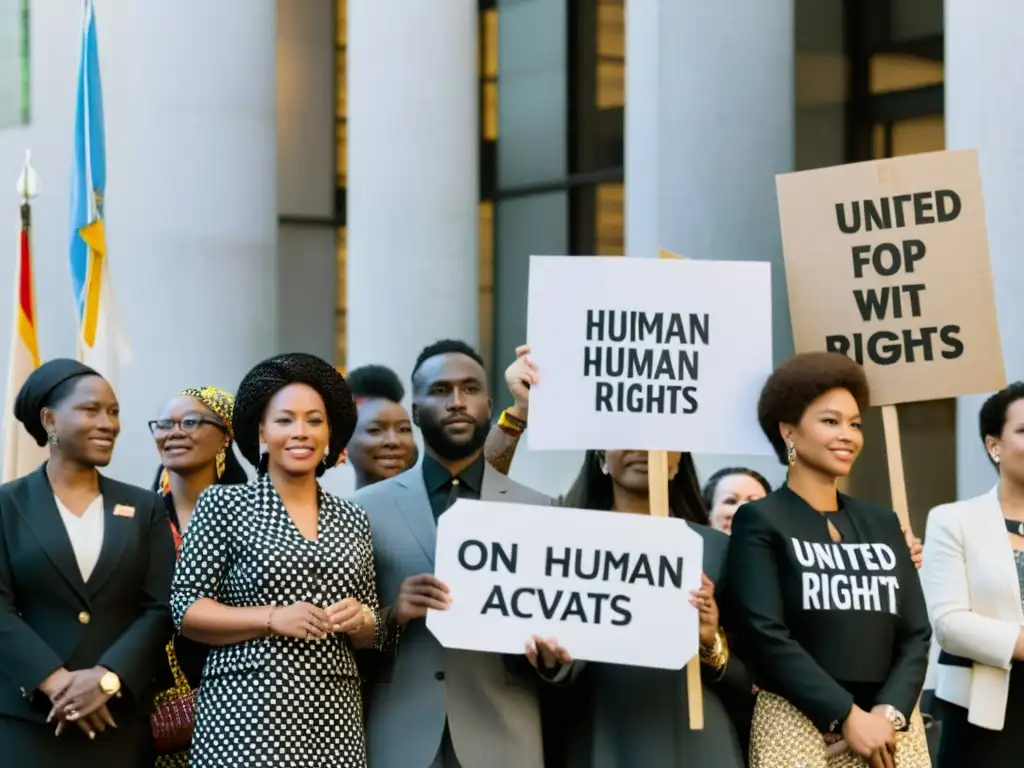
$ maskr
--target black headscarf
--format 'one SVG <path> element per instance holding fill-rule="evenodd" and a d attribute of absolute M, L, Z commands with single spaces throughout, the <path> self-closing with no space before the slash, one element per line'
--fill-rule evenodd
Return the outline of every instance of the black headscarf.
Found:
<path fill-rule="evenodd" d="M 325 463 L 318 465 L 317 476 L 335 465 L 354 432 L 357 418 L 356 406 L 344 377 L 330 364 L 313 355 L 302 353 L 290 353 L 277 356 L 257 364 L 242 380 L 236 393 L 233 421 L 235 442 L 243 456 L 259 469 L 259 425 L 269 402 L 278 391 L 291 384 L 300 383 L 310 386 L 320 394 L 324 401 L 330 435 L 329 448 Z"/>
<path fill-rule="evenodd" d="M 51 394 L 62 384 L 69 380 L 82 376 L 99 375 L 95 370 L 83 364 L 71 359 L 58 358 L 44 363 L 31 373 L 19 391 L 14 404 L 14 415 L 25 427 L 27 431 L 36 441 L 40 447 L 46 444 L 48 436 L 42 423 L 41 414 L 42 409 L 50 405 Z"/>

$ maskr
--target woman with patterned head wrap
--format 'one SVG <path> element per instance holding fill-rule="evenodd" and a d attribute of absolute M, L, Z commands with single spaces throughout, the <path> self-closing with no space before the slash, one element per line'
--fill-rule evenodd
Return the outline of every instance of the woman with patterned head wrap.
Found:
<path fill-rule="evenodd" d="M 202 491 L 214 484 L 245 484 L 249 479 L 232 450 L 234 397 L 221 389 L 208 386 L 183 390 L 165 406 L 157 418 L 148 422 L 162 462 L 153 488 L 162 495 L 171 522 L 176 548 L 180 548 L 181 537 L 189 523 L 197 500 Z M 159 692 L 156 697 L 157 723 L 185 720 L 171 716 L 171 709 L 176 706 L 194 709 L 193 692 L 198 688 L 209 647 L 176 634 L 166 647 L 167 662 L 158 676 Z M 157 768 L 185 768 L 188 762 L 189 750 L 180 748 L 183 742 L 186 747 L 191 728 L 186 725 L 175 729 L 176 738 L 157 738 Z M 160 732 L 162 725 L 156 725 L 156 731 Z"/>
<path fill-rule="evenodd" d="M 238 389 L 233 422 L 235 439 L 242 455 L 257 467 L 258 479 L 244 486 L 215 485 L 202 494 L 183 546 L 172 590 L 172 615 L 184 635 L 213 646 L 199 691 L 190 766 L 298 764 L 362 767 L 366 765 L 360 688 L 354 649 L 385 646 L 385 622 L 380 620 L 369 524 L 363 509 L 323 492 L 316 479 L 337 462 L 355 428 L 356 408 L 344 378 L 331 365 L 309 354 L 286 354 L 260 363 L 247 374 Z"/>

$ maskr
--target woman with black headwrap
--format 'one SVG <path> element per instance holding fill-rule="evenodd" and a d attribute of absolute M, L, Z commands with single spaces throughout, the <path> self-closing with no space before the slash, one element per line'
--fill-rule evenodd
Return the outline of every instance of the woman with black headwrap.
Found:
<path fill-rule="evenodd" d="M 148 718 L 152 697 L 151 682 L 171 630 L 168 600 L 174 557 L 170 527 L 162 502 L 154 493 L 105 478 L 97 469 L 108 466 L 119 430 L 118 402 L 108 383 L 95 371 L 72 360 L 59 359 L 44 364 L 32 373 L 17 396 L 14 414 L 41 446 L 49 444 L 49 460 L 35 473 L 0 487 L 0 678 L 11 684 L 0 685 L 0 741 L 5 765 L 45 768 L 52 766 L 152 766 Z"/>
<path fill-rule="evenodd" d="M 316 479 L 336 463 L 353 432 L 356 418 L 354 402 L 343 377 L 329 364 L 309 354 L 287 354 L 267 360 L 250 371 L 239 386 L 234 411 L 235 440 L 244 457 L 257 466 L 258 479 L 245 486 L 215 485 L 202 494 L 183 544 L 172 591 L 172 615 L 184 635 L 214 647 L 207 662 L 199 692 L 190 766 L 197 768 L 226 765 L 366 766 L 361 697 L 354 649 L 385 646 L 384 621 L 380 621 L 368 519 L 362 509 L 323 492 Z"/>

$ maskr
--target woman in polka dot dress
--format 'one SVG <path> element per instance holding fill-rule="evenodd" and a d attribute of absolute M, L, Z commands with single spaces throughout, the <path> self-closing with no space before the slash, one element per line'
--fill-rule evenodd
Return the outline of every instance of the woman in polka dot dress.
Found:
<path fill-rule="evenodd" d="M 234 418 L 236 442 L 243 455 L 257 466 L 259 478 L 245 486 L 214 486 L 202 494 L 184 539 L 172 591 L 172 614 L 183 635 L 212 646 L 199 691 L 190 765 L 195 768 L 272 766 L 284 768 L 361 767 L 366 765 L 359 680 L 353 650 L 368 647 L 383 648 L 386 640 L 376 595 L 370 528 L 364 511 L 321 490 L 316 478 L 336 463 L 355 427 L 355 407 L 343 378 L 327 363 L 312 356 L 295 354 L 278 356 L 253 368 L 238 388 Z"/>

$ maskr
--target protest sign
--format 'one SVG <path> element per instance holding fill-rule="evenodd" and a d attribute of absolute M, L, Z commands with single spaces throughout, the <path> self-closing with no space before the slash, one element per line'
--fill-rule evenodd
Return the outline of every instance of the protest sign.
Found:
<path fill-rule="evenodd" d="M 923 154 L 780 175 L 777 184 L 789 299 L 796 352 L 827 350 L 845 353 L 864 366 L 870 384 L 873 406 L 943 398 L 1000 389 L 1005 379 L 990 266 L 977 151 L 968 150 Z"/>
<path fill-rule="evenodd" d="M 679 670 L 698 653 L 699 615 L 689 603 L 689 591 L 700 587 L 704 540 L 681 519 L 503 503 L 460 500 L 439 518 L 434 574 L 450 588 L 453 603 L 447 611 L 428 611 L 427 627 L 445 647 L 499 653 L 522 654 L 532 636 L 554 637 L 576 659 Z"/>
<path fill-rule="evenodd" d="M 760 389 L 772 368 L 771 280 L 769 263 L 660 259 L 533 256 L 529 267 L 528 336 L 532 357 L 541 372 L 541 381 L 531 390 L 529 444 L 535 450 L 618 449 L 675 450 L 738 454 L 766 454 L 771 451 L 756 422 L 756 405 Z"/>

